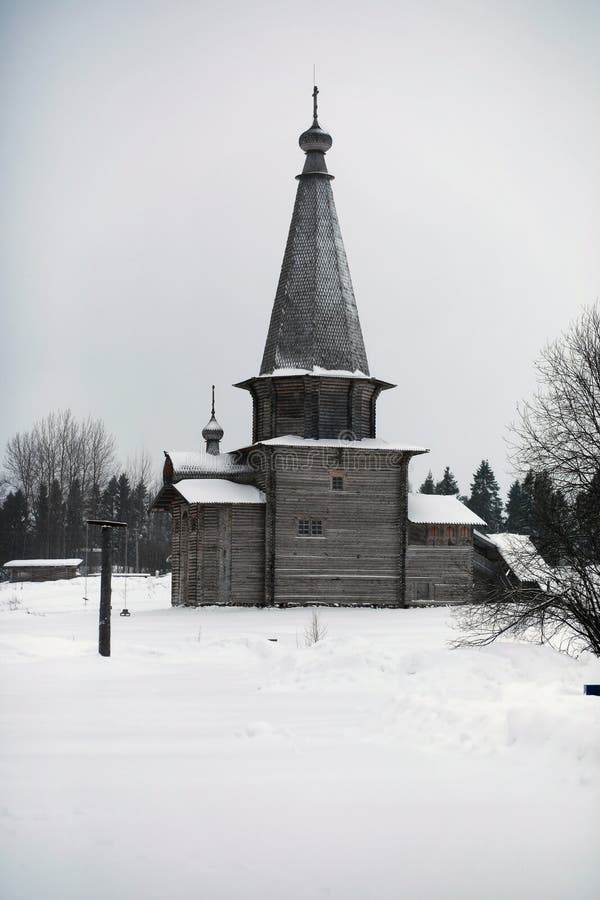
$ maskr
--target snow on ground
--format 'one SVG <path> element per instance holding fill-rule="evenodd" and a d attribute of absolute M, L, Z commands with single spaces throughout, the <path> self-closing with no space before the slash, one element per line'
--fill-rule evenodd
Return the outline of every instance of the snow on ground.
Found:
<path fill-rule="evenodd" d="M 88 580 L 89 603 L 83 604 L 84 580 L 44 584 L 1 585 L 0 896 L 5 900 L 93 900 L 97 898 L 295 900 L 334 898 L 341 900 L 538 900 L 584 900 L 600 897 L 600 864 L 597 847 L 600 818 L 600 698 L 582 696 L 584 682 L 600 682 L 600 662 L 590 657 L 572 660 L 544 647 L 507 642 L 484 649 L 449 650 L 450 614 L 446 609 L 386 610 L 330 609 L 318 613 L 329 632 L 320 644 L 303 646 L 311 609 L 171 609 L 168 578 L 128 579 L 129 620 L 116 615 L 123 604 L 124 579 L 113 580 L 113 657 L 97 657 L 98 578 Z"/>

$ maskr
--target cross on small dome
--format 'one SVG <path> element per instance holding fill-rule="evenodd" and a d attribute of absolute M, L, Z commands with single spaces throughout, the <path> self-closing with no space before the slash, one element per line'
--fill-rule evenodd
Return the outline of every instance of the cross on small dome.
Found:
<path fill-rule="evenodd" d="M 215 414 L 215 406 L 214 395 L 215 387 L 213 384 L 212 389 L 212 398 L 211 417 L 209 421 L 202 431 L 202 435 L 206 443 L 206 452 L 215 455 L 220 453 L 219 443 L 224 435 L 224 431 L 216 419 Z"/>

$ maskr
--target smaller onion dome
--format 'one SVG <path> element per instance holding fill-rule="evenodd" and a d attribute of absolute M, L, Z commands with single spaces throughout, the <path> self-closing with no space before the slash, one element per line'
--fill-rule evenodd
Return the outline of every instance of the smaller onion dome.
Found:
<path fill-rule="evenodd" d="M 331 148 L 333 142 L 330 134 L 322 129 L 316 121 L 311 127 L 300 135 L 299 140 L 299 144 L 302 150 L 306 153 L 313 151 L 325 153 Z"/>
<path fill-rule="evenodd" d="M 211 417 L 209 421 L 202 431 L 202 435 L 206 443 L 206 452 L 217 456 L 220 452 L 219 443 L 224 435 L 224 431 L 216 419 L 215 414 L 214 391 L 214 384 L 212 387 L 212 400 Z"/>
<path fill-rule="evenodd" d="M 328 173 L 324 155 L 331 147 L 333 142 L 330 134 L 320 127 L 318 120 L 317 101 L 318 89 L 315 84 L 313 92 L 313 122 L 311 127 L 300 135 L 298 143 L 307 156 L 302 175 L 320 174 L 332 178 Z"/>

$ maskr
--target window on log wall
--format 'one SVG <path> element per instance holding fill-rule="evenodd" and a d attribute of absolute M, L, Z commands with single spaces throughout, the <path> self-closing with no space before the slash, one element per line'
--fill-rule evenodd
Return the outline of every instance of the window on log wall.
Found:
<path fill-rule="evenodd" d="M 338 474 L 331 475 L 331 489 L 335 491 L 342 491 L 344 488 L 344 480 L 343 476 Z"/>
<path fill-rule="evenodd" d="M 300 519 L 298 522 L 298 535 L 304 537 L 315 537 L 322 536 L 322 520 L 304 519 Z"/>

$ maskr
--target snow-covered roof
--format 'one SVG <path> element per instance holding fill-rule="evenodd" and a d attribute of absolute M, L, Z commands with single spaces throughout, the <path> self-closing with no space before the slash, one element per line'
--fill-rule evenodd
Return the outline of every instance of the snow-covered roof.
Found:
<path fill-rule="evenodd" d="M 347 378 L 370 379 L 370 376 L 359 370 L 352 371 L 344 370 L 331 370 L 322 368 L 318 366 L 315 366 L 311 369 L 280 368 L 268 373 L 264 373 L 257 377 L 263 378 L 293 376 L 303 375 L 318 377 L 342 377 Z"/>
<path fill-rule="evenodd" d="M 219 504 L 265 504 L 265 494 L 253 485 L 240 484 L 220 478 L 216 479 L 205 478 L 203 479 L 185 479 L 180 481 L 173 486 L 188 503 Z"/>
<path fill-rule="evenodd" d="M 539 554 L 528 535 L 509 533 L 487 534 L 488 539 L 494 543 L 501 555 L 516 577 L 521 581 L 535 581 L 543 583 L 550 577 L 551 569 Z"/>
<path fill-rule="evenodd" d="M 489 539 L 489 536 L 482 532 L 477 529 L 473 529 L 473 536 L 480 542 L 488 547 L 497 549 L 495 543 Z"/>
<path fill-rule="evenodd" d="M 402 442 L 388 442 L 382 439 L 370 438 L 365 438 L 361 440 L 323 439 L 304 438 L 296 435 L 286 435 L 257 442 L 261 444 L 272 446 L 301 447 L 312 448 L 336 448 L 391 451 L 402 451 L 418 453 L 428 452 L 429 449 Z"/>
<path fill-rule="evenodd" d="M 431 523 L 467 525 L 486 525 L 485 521 L 470 510 L 454 496 L 448 495 L 434 495 L 418 493 L 408 493 L 408 520 L 415 524 L 427 524 Z"/>
<path fill-rule="evenodd" d="M 80 558 L 69 558 L 67 559 L 16 559 L 5 563 L 3 567 L 12 567 L 17 568 L 28 567 L 71 567 L 78 566 L 84 561 Z"/>
<path fill-rule="evenodd" d="M 174 477 L 197 476 L 204 474 L 249 474 L 253 471 L 250 467 L 242 464 L 238 460 L 238 455 L 234 453 L 209 454 L 204 450 L 196 450 L 170 451 L 165 451 L 172 463 L 174 472 Z"/>

